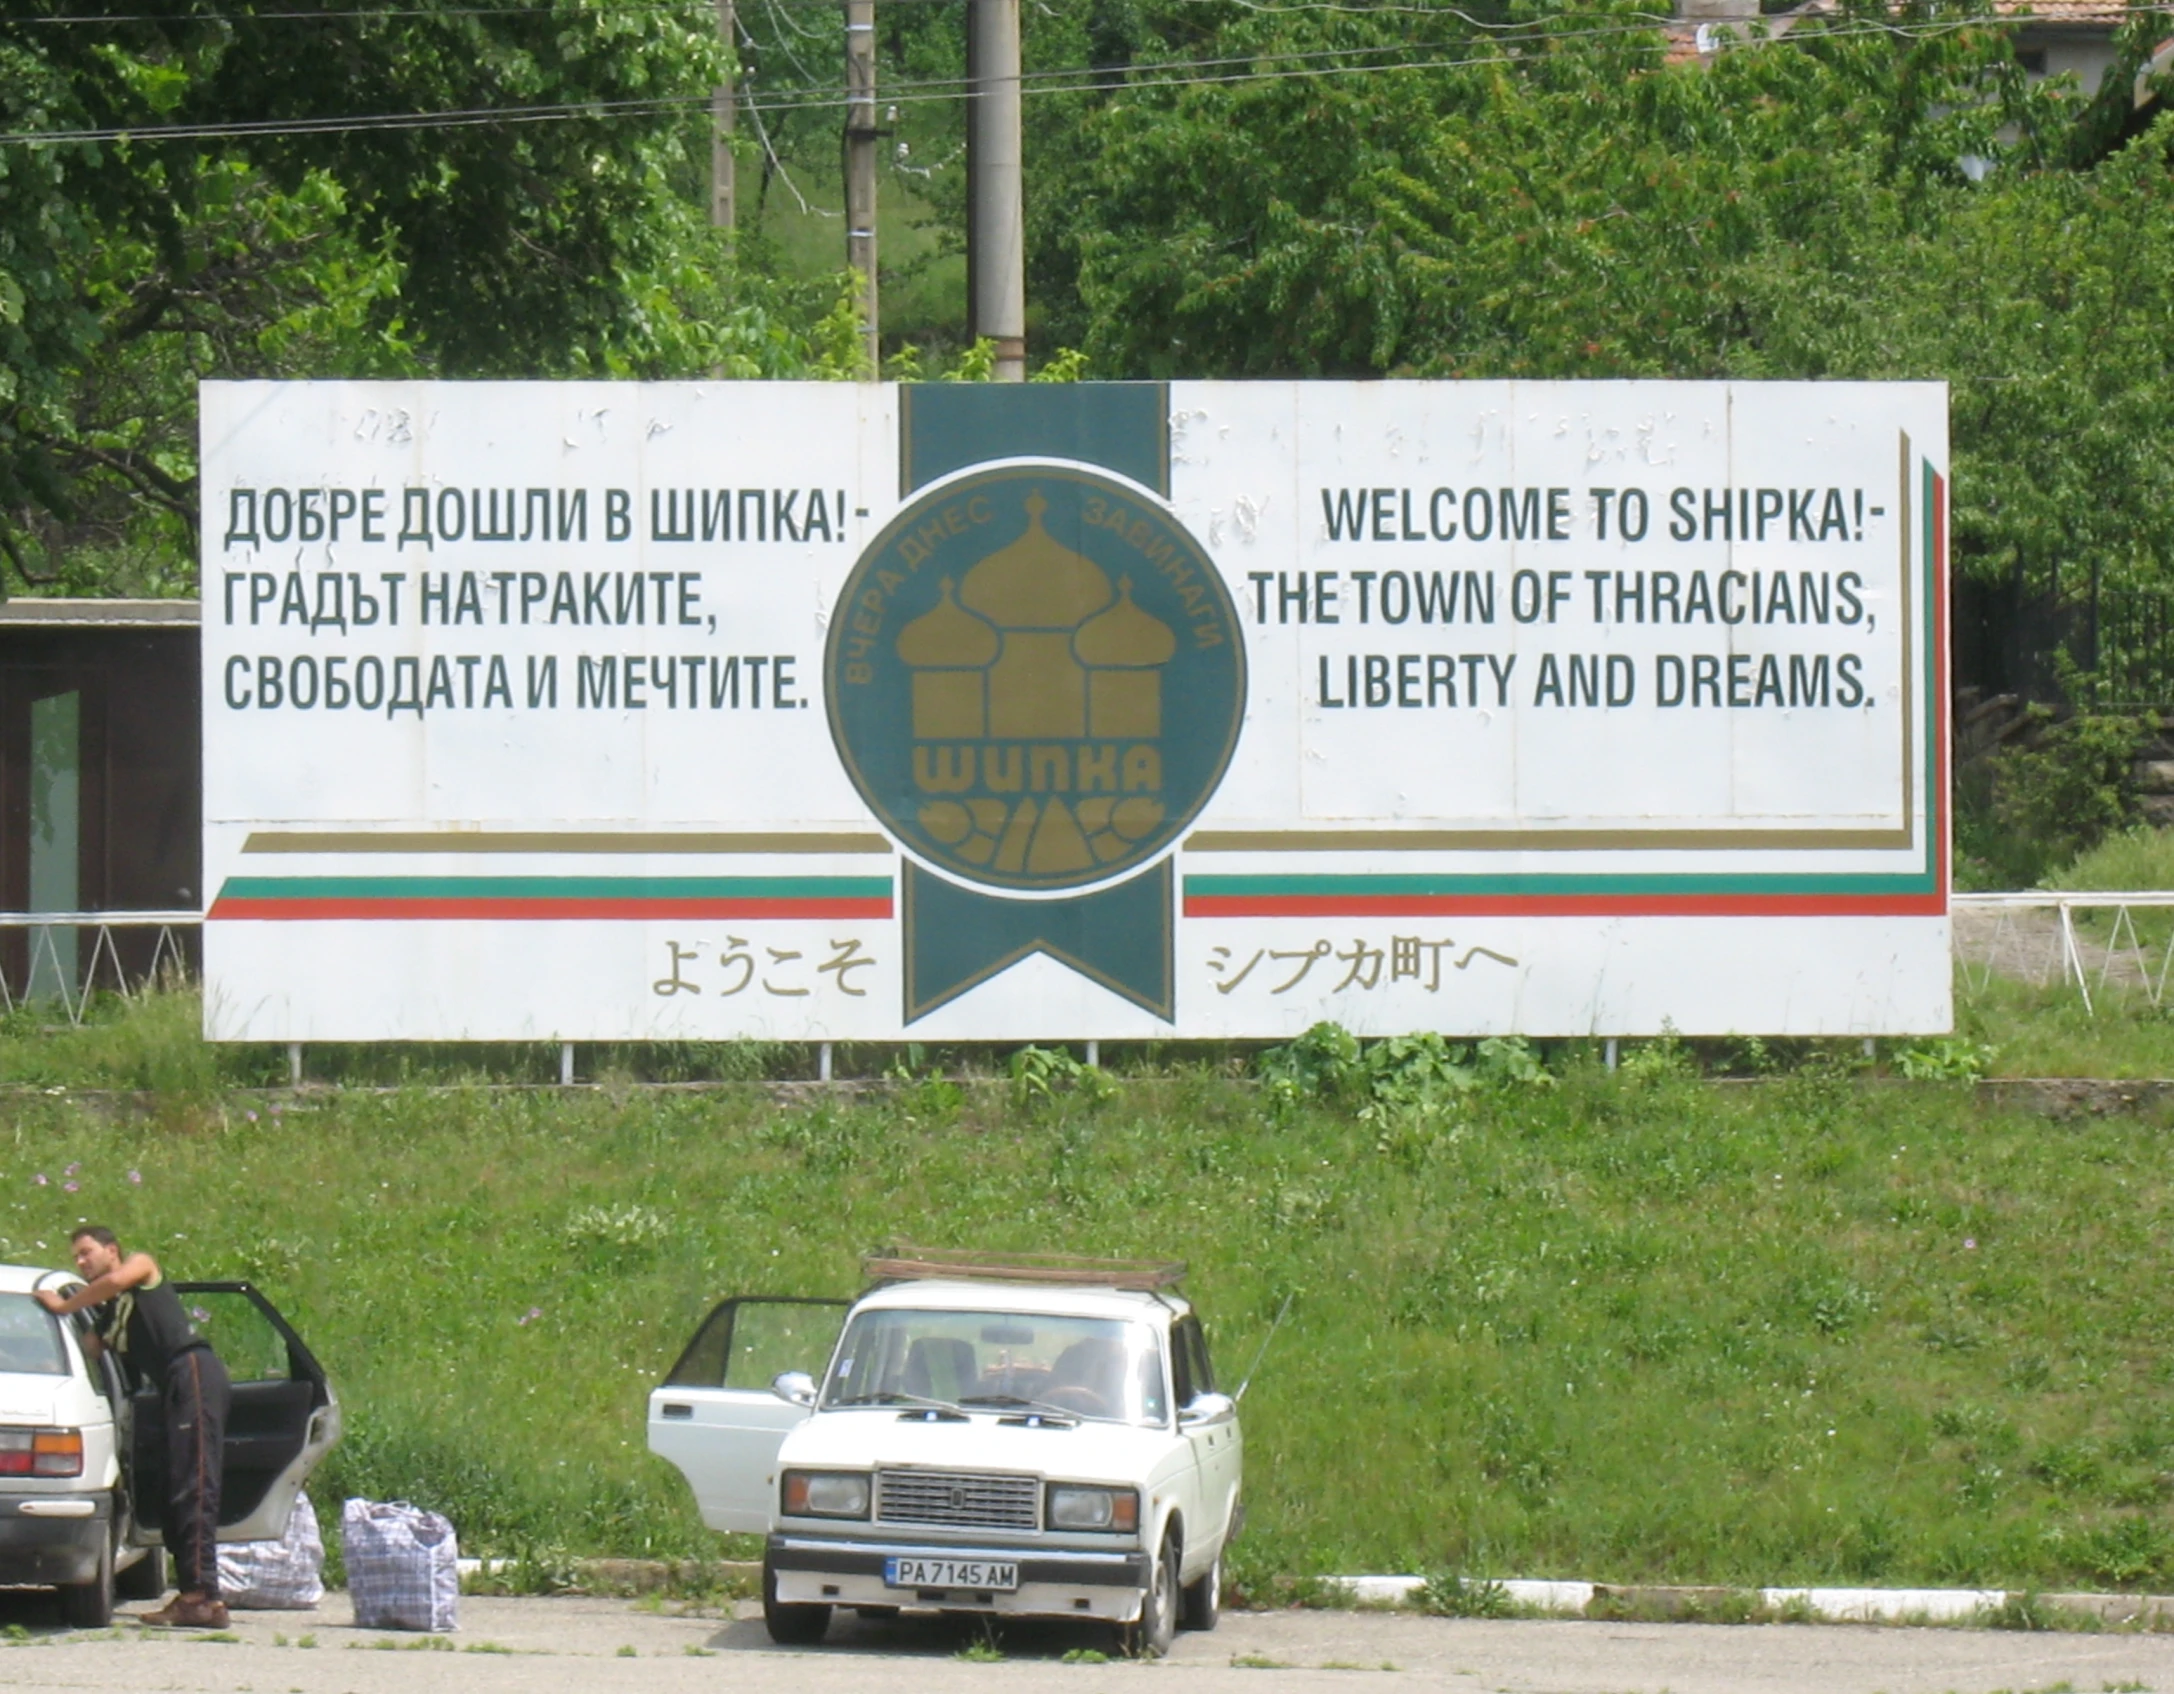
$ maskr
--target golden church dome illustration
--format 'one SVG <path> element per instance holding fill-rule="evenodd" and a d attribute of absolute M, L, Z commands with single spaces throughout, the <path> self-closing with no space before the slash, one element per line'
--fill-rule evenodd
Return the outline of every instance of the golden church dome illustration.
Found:
<path fill-rule="evenodd" d="M 1010 875 L 1063 878 L 1121 861 L 1158 830 L 1167 814 L 1162 792 L 1163 672 L 1180 651 L 1174 627 L 1136 604 L 1131 576 L 1113 585 L 1105 568 L 1051 536 L 1044 520 L 1050 505 L 1038 488 L 1024 497 L 1025 530 L 953 579 L 940 580 L 938 603 L 898 631 L 894 650 L 911 676 L 912 767 L 921 829 L 963 863 Z"/>
<path fill-rule="evenodd" d="M 1133 604 L 1130 578 L 1121 579 L 1118 603 L 1083 624 L 1074 635 L 1071 649 L 1087 670 L 1088 733 L 1093 737 L 1154 739 L 1162 730 L 1161 668 L 1176 654 L 1176 636 L 1167 624 Z"/>
<path fill-rule="evenodd" d="M 897 640 L 898 655 L 913 670 L 913 720 L 915 736 L 925 739 L 978 739 L 987 732 L 986 669 L 999 657 L 1003 639 L 985 620 L 957 606 L 951 579 L 941 581 L 939 606 L 904 626 Z"/>
<path fill-rule="evenodd" d="M 1000 637 L 987 621 L 961 609 L 954 598 L 952 579 L 945 578 L 940 585 L 941 601 L 937 607 L 906 625 L 899 635 L 897 646 L 899 657 L 910 666 L 951 668 L 988 666 L 999 655 Z"/>
<path fill-rule="evenodd" d="M 1120 579 L 1118 602 L 1080 626 L 1072 641 L 1075 656 L 1088 667 L 1157 667 L 1168 663 L 1176 651 L 1176 635 L 1165 622 L 1140 609 L 1133 603 L 1130 577 Z"/>
<path fill-rule="evenodd" d="M 1133 871 L 1168 849 L 1227 769 L 1245 706 L 1245 658 L 1236 610 L 1216 565 L 1152 490 L 1074 463 L 1019 460 L 928 481 L 863 553 L 837 603 L 825 655 L 832 733 L 857 789 L 886 827 L 932 871 L 967 885 L 1049 891 L 1087 886 Z"/>
<path fill-rule="evenodd" d="M 1024 501 L 1029 520 L 1026 534 L 975 564 L 964 576 L 959 597 L 964 605 L 1005 630 L 1072 630 L 1111 603 L 1109 576 L 1091 560 L 1056 541 L 1043 526 L 1048 503 L 1037 490 Z"/>

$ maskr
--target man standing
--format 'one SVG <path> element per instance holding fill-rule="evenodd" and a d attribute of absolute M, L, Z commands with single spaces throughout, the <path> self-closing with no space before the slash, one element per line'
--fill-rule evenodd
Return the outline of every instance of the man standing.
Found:
<path fill-rule="evenodd" d="M 224 1628 L 230 1620 L 219 1595 L 216 1536 L 223 1467 L 223 1441 L 231 1394 L 228 1373 L 209 1343 L 195 1333 L 178 1297 L 150 1254 L 124 1253 L 111 1229 L 85 1225 L 72 1234 L 74 1262 L 85 1284 L 68 1296 L 41 1290 L 36 1298 L 56 1316 L 96 1308 L 90 1351 L 110 1346 L 134 1376 L 159 1390 L 164 1411 L 168 1494 L 163 1536 L 177 1563 L 178 1597 L 159 1610 L 141 1614 L 142 1623 L 167 1627 Z"/>

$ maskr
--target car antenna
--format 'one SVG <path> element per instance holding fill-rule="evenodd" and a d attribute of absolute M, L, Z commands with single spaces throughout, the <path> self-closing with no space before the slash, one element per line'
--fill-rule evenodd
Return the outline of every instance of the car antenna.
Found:
<path fill-rule="evenodd" d="M 1234 1404 L 1242 1401 L 1277 1331 L 1280 1327 L 1295 1297 L 1295 1291 L 1287 1294 L 1245 1377 L 1233 1397 Z"/>

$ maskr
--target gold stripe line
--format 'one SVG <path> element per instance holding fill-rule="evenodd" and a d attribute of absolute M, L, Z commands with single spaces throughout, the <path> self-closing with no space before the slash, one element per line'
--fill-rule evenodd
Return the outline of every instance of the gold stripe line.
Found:
<path fill-rule="evenodd" d="M 1186 851 L 1202 853 L 1425 852 L 1560 852 L 1636 850 L 1707 851 L 1907 848 L 1912 842 L 1908 827 L 1900 829 L 1731 830 L 1479 830 L 1457 831 L 1389 830 L 1255 831 L 1201 830 L 1184 841 Z"/>
<path fill-rule="evenodd" d="M 252 832 L 243 843 L 243 854 L 436 854 L 577 855 L 581 854 L 820 855 L 889 854 L 893 849 L 885 836 L 866 832 L 798 833 L 766 832 L 703 833 L 683 832 L 536 832 L 444 830 L 417 832 Z"/>

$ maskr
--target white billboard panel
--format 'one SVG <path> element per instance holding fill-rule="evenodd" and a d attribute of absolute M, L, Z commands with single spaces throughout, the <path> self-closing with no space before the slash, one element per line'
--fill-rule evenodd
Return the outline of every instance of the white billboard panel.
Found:
<path fill-rule="evenodd" d="M 1377 383 L 1027 385 L 207 384 L 203 392 L 206 1030 L 214 1039 L 951 1039 L 1283 1037 L 1327 1017 L 1362 1032 L 1875 1034 L 1949 1027 L 1944 745 L 1946 390 L 1923 384 Z"/>

